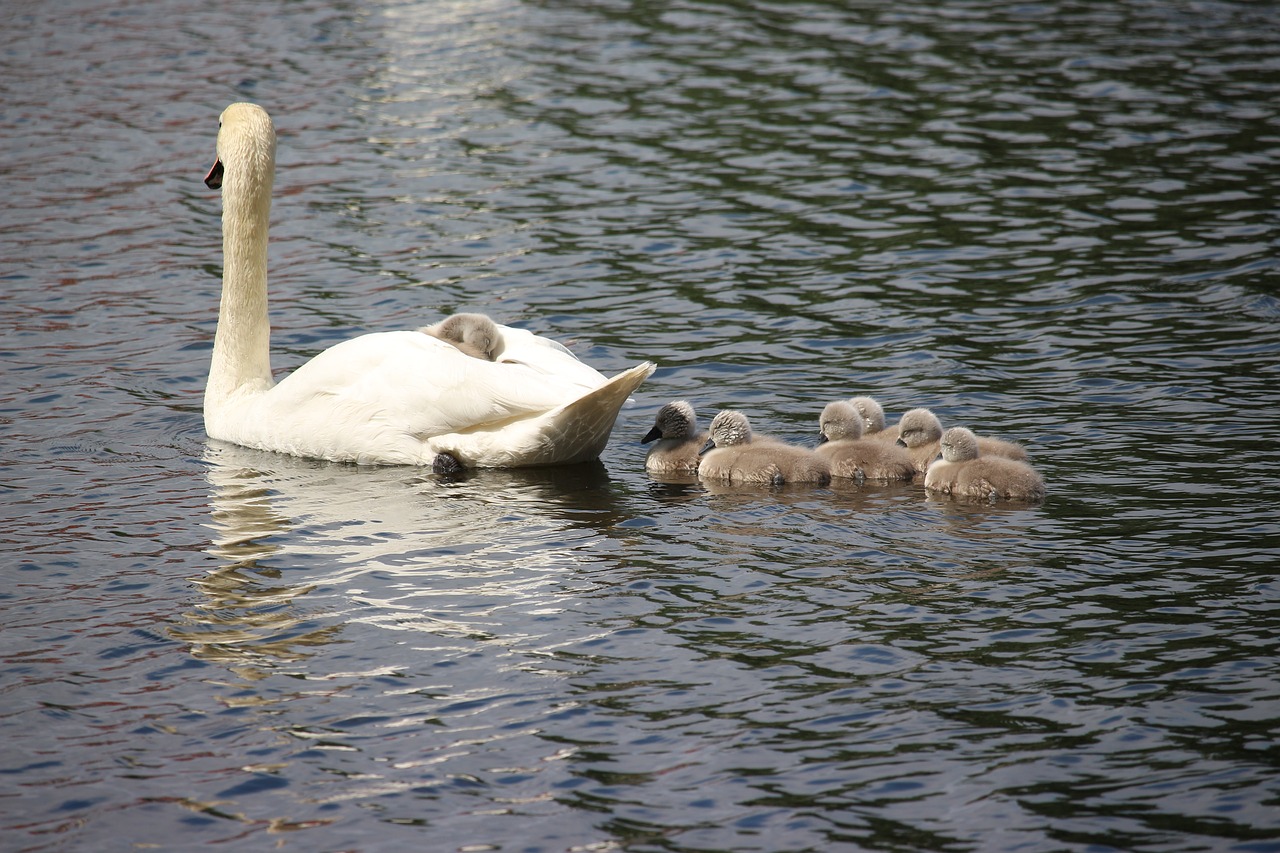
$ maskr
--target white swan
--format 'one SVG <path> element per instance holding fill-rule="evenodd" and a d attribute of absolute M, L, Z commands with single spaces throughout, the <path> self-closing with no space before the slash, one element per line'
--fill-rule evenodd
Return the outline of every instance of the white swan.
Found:
<path fill-rule="evenodd" d="M 605 446 L 621 405 L 655 368 L 646 361 L 609 379 L 582 363 L 560 344 L 517 328 L 499 326 L 503 346 L 496 362 L 470 357 L 451 344 L 417 331 L 392 331 L 362 335 L 326 349 L 276 384 L 271 376 L 267 303 L 267 242 L 277 136 L 267 112 L 257 105 L 237 102 L 222 112 L 215 162 L 205 183 L 222 190 L 224 271 L 220 311 L 204 405 L 205 428 L 210 437 L 253 448 L 336 461 L 431 465 L 441 453 L 468 467 L 514 467 L 579 462 L 597 457 Z"/>

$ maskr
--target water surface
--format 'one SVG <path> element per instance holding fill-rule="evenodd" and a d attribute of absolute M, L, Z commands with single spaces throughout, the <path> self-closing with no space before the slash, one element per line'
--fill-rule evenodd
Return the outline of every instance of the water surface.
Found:
<path fill-rule="evenodd" d="M 32 851 L 269 845 L 298 850 L 963 851 L 1280 850 L 1277 522 L 1277 198 L 1280 193 L 1280 39 L 1266 3 L 846 3 L 228 2 L 74 0 L 10 9 L 1 42 L 0 330 L 0 533 L 6 573 L 0 687 L 0 847 Z M 623 415 L 600 464 L 442 480 L 420 470 L 327 465 L 207 441 L 199 413 L 220 285 L 219 199 L 199 181 L 212 159 L 218 112 L 237 99 L 264 104 L 281 133 L 270 261 L 276 370 L 360 331 L 415 327 L 464 309 L 555 336 L 606 373 L 649 358 L 661 366 Z M 638 440 L 667 399 L 748 410 L 760 431 L 811 442 L 825 401 L 872 393 L 894 417 L 911 407 L 1025 443 L 1051 490 L 1043 505 L 974 505 L 927 497 L 916 485 L 731 490 L 648 478 Z"/>

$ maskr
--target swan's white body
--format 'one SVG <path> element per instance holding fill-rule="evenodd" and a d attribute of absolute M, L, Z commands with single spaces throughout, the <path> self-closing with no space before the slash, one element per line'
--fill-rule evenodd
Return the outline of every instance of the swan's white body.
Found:
<path fill-rule="evenodd" d="M 223 112 L 217 147 L 218 158 L 207 182 L 223 188 L 224 280 L 219 320 L 204 404 L 206 431 L 213 438 L 259 449 L 328 460 L 375 464 L 430 464 L 444 451 L 468 467 L 513 467 L 569 463 L 596 458 L 604 448 L 622 404 L 655 368 L 648 361 L 609 379 L 581 362 L 560 344 L 518 328 L 499 326 L 503 345 L 492 362 L 470 357 L 449 343 L 414 330 L 368 334 L 334 345 L 275 384 L 270 367 L 267 298 L 267 234 L 274 172 L 275 132 L 265 111 L 253 104 L 233 104 Z"/>

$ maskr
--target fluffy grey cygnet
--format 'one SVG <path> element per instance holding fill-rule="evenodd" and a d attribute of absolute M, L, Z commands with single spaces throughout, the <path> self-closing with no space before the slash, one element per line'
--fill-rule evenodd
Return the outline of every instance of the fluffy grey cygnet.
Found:
<path fill-rule="evenodd" d="M 938 457 L 943 429 L 940 421 L 928 408 L 915 408 L 903 414 L 898 424 L 899 436 L 897 444 L 907 448 L 917 472 L 925 473 L 931 462 Z"/>
<path fill-rule="evenodd" d="M 487 315 L 470 313 L 458 313 L 450 316 L 438 323 L 420 328 L 419 331 L 451 344 L 465 354 L 482 360 L 493 361 L 501 351 L 503 343 L 502 337 L 497 325 Z"/>
<path fill-rule="evenodd" d="M 992 500 L 997 499 L 1039 501 L 1045 497 L 1046 489 L 1041 476 L 1026 463 L 1004 457 L 984 455 L 980 450 L 978 437 L 964 427 L 953 427 L 944 432 L 940 443 L 942 458 L 929 467 L 925 480 L 925 490 L 959 497 Z"/>
<path fill-rule="evenodd" d="M 907 447 L 918 470 L 923 473 L 940 453 L 943 427 L 939 419 L 929 409 L 917 408 L 904 413 L 900 421 L 898 444 Z M 974 436 L 983 456 L 997 456 L 1022 461 L 1027 458 L 1026 451 L 1018 444 L 994 438 Z"/>
<path fill-rule="evenodd" d="M 654 443 L 647 452 L 645 463 L 646 470 L 655 473 L 678 474 L 696 474 L 701 460 L 699 455 L 707 440 L 708 433 L 697 429 L 696 411 L 688 401 L 676 400 L 661 406 L 655 417 L 654 425 L 641 440 L 641 444 Z"/>
<path fill-rule="evenodd" d="M 829 466 L 812 451 L 783 443 L 775 439 L 755 438 L 746 415 L 734 410 L 722 410 L 712 420 L 698 473 L 699 478 L 727 481 L 732 484 L 747 483 L 781 485 L 787 483 L 810 483 L 824 486 L 831 481 Z"/>
<path fill-rule="evenodd" d="M 890 481 L 911 480 L 917 472 L 912 459 L 907 450 L 894 444 L 863 438 L 864 415 L 850 402 L 838 401 L 827 404 L 819 419 L 821 437 L 816 453 L 829 464 L 833 477 Z"/>
<path fill-rule="evenodd" d="M 1028 457 L 1026 450 L 1019 444 L 1012 442 L 987 436 L 976 436 L 980 452 L 984 456 L 996 456 L 1018 461 L 1026 461 Z"/>
<path fill-rule="evenodd" d="M 874 399 L 868 396 L 853 397 L 847 402 L 859 412 L 863 422 L 863 438 L 894 443 L 899 437 L 898 426 L 886 427 L 886 420 L 882 406 Z"/>

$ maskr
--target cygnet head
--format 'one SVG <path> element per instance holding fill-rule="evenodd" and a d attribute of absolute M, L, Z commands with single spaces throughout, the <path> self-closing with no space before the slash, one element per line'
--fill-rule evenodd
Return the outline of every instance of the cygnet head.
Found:
<path fill-rule="evenodd" d="M 496 357 L 501 346 L 502 339 L 496 324 L 487 315 L 471 313 L 459 313 L 448 316 L 445 320 L 433 327 L 435 336 L 458 346 L 469 354 L 491 361 Z"/>
<path fill-rule="evenodd" d="M 820 416 L 819 425 L 821 434 L 819 444 L 844 439 L 860 439 L 864 434 L 863 417 L 856 407 L 849 402 L 838 401 L 827 404 Z"/>
<path fill-rule="evenodd" d="M 867 434 L 883 431 L 886 427 L 884 411 L 880 404 L 871 397 L 861 396 L 852 398 L 848 401 L 858 412 L 863 422 L 863 432 Z"/>
<path fill-rule="evenodd" d="M 899 436 L 898 443 L 911 448 L 920 447 L 939 440 L 944 432 L 939 420 L 928 408 L 917 408 L 904 413 L 899 423 Z"/>
<path fill-rule="evenodd" d="M 276 136 L 271 119 L 263 108 L 255 104 L 242 102 L 230 105 L 221 113 L 216 146 L 216 160 L 205 179 L 206 185 L 212 189 L 222 188 L 224 180 L 230 183 L 232 191 L 237 197 L 241 194 L 252 195 L 265 185 L 268 194 L 274 177 Z"/>
<path fill-rule="evenodd" d="M 941 440 L 941 448 L 942 458 L 948 462 L 962 462 L 979 458 L 978 440 L 975 434 L 968 429 L 961 427 L 954 427 L 946 430 L 943 434 Z"/>
<path fill-rule="evenodd" d="M 709 438 L 702 452 L 705 453 L 714 448 L 719 448 L 751 443 L 752 437 L 752 431 L 748 418 L 741 412 L 734 410 L 722 410 L 713 419 L 709 428 Z"/>
<path fill-rule="evenodd" d="M 683 399 L 667 403 L 661 407 L 655 417 L 654 425 L 641 440 L 642 445 L 658 439 L 685 439 L 693 437 L 696 432 L 696 414 L 692 405 Z"/>

